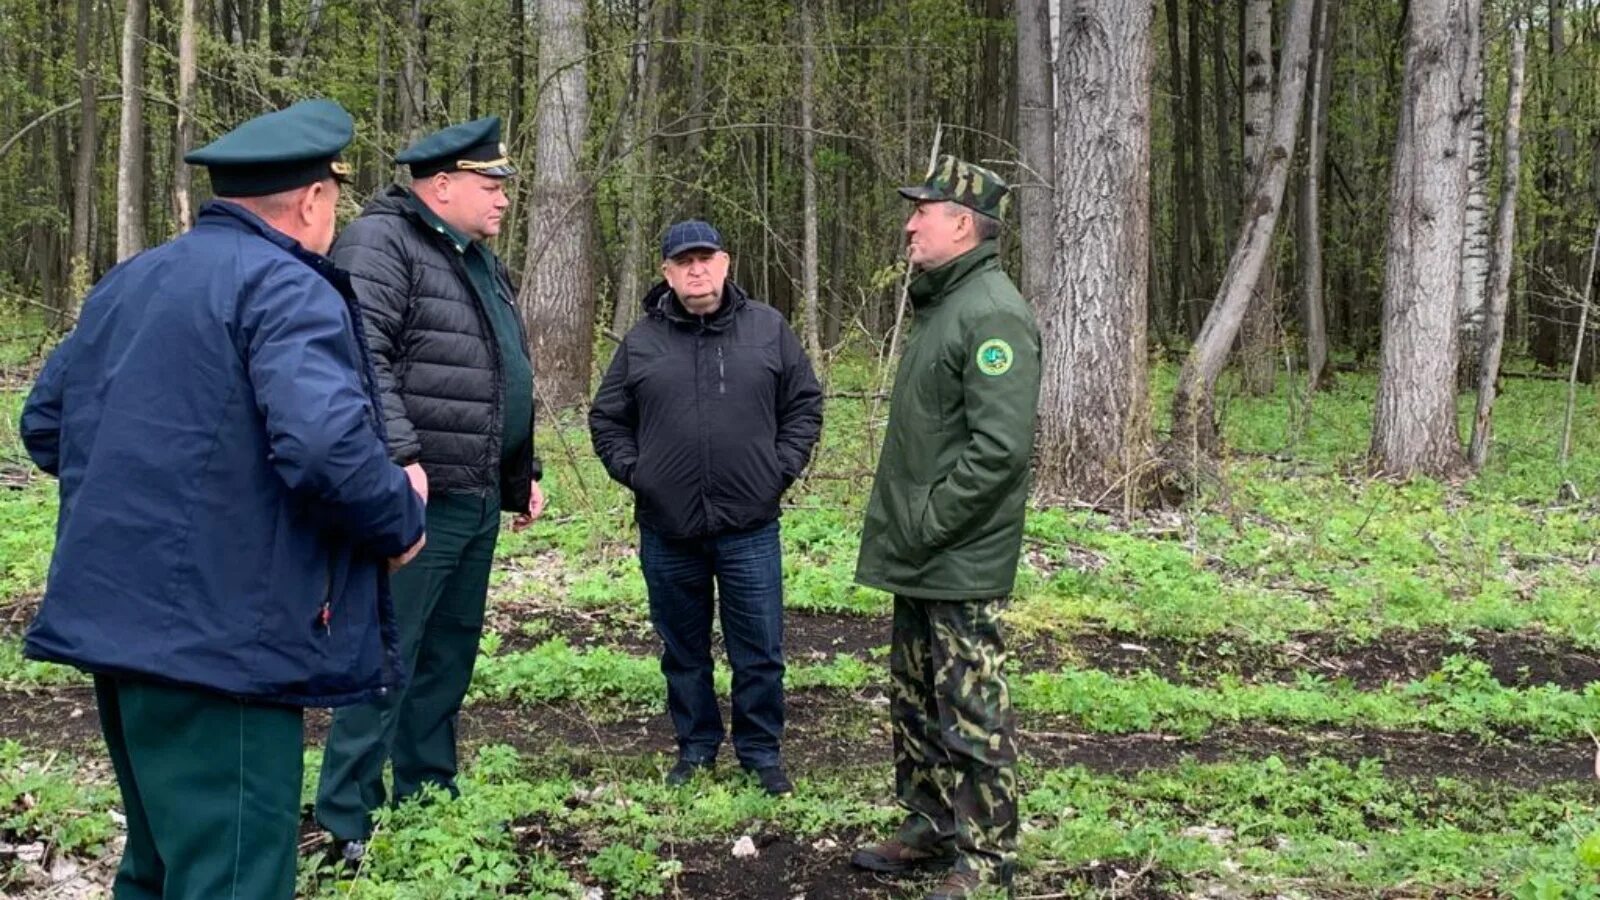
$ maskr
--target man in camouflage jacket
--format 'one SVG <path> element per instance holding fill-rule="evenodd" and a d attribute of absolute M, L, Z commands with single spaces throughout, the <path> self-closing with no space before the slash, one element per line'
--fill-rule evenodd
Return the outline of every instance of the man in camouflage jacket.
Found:
<path fill-rule="evenodd" d="M 917 206 L 907 222 L 908 258 L 919 273 L 909 287 L 915 315 L 893 389 L 892 409 L 863 531 L 856 581 L 895 594 L 891 657 L 892 707 L 897 799 L 908 813 L 894 840 L 858 849 L 851 859 L 859 867 L 892 874 L 930 866 L 951 866 L 948 877 L 927 896 L 929 900 L 973 897 L 987 885 L 1010 888 L 1017 831 L 1014 724 L 1005 677 L 1000 613 L 1014 584 L 1023 531 L 1040 375 L 1040 344 L 1033 313 L 999 265 L 996 241 L 1009 191 L 997 174 L 946 155 L 920 186 L 900 189 Z"/>

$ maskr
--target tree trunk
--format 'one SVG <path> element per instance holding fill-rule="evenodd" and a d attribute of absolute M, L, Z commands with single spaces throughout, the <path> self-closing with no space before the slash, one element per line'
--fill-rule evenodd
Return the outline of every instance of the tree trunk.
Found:
<path fill-rule="evenodd" d="M 1040 316 L 1044 366 L 1039 415 L 1037 487 L 1049 499 L 1073 498 L 1098 504 L 1122 490 L 1126 506 L 1140 502 L 1150 448 L 1150 428 L 1146 349 L 1149 243 L 1151 78 L 1154 54 L 1152 5 L 1121 0 L 1063 0 L 1060 14 L 1055 115 L 1055 169 L 1058 174 L 1054 224 L 1056 247 L 1054 289 Z"/>
<path fill-rule="evenodd" d="M 803 251 L 802 270 L 802 341 L 814 365 L 822 366 L 818 297 L 818 206 L 815 161 L 814 108 L 815 75 L 814 28 L 814 0 L 800 0 L 801 50 L 801 142 Z"/>
<path fill-rule="evenodd" d="M 1051 68 L 1049 0 L 1017 0 L 1017 85 L 1019 109 L 1017 142 L 1021 153 L 1020 172 L 1012 191 L 1018 199 L 1021 237 L 1021 292 L 1039 312 L 1051 289 L 1055 248 L 1052 230 L 1052 202 L 1054 178 L 1053 131 L 1054 74 Z"/>
<path fill-rule="evenodd" d="M 688 133 L 684 140 L 684 159 L 692 164 L 699 160 L 703 137 L 702 131 L 708 119 L 706 89 L 706 44 L 714 39 L 708 31 L 709 2 L 695 3 L 692 23 L 693 43 L 691 54 L 685 129 Z M 696 191 L 696 196 L 690 200 L 689 214 L 698 215 L 703 203 Z"/>
<path fill-rule="evenodd" d="M 191 168 L 183 159 L 193 143 L 194 126 L 193 122 L 194 92 L 197 65 L 196 56 L 197 0 L 182 0 L 178 56 L 178 77 L 176 139 L 173 152 L 172 194 L 174 218 L 181 233 L 193 226 L 191 188 Z"/>
<path fill-rule="evenodd" d="M 1487 461 L 1489 442 L 1492 436 L 1492 412 L 1496 397 L 1496 384 L 1504 341 L 1515 230 L 1516 199 L 1520 177 L 1521 153 L 1520 123 L 1522 114 L 1526 57 L 1526 28 L 1520 20 L 1512 22 L 1512 42 L 1507 109 L 1503 142 L 1503 171 L 1501 191 L 1495 219 L 1495 237 L 1489 268 L 1489 292 L 1487 312 L 1483 325 L 1477 387 L 1478 393 L 1469 448 L 1470 464 L 1480 470 Z"/>
<path fill-rule="evenodd" d="M 1564 69 L 1566 65 L 1565 16 L 1566 0 L 1549 0 L 1547 40 L 1550 88 L 1554 96 L 1546 113 L 1545 130 L 1554 137 L 1554 146 L 1540 161 L 1540 192 L 1544 201 L 1539 211 L 1536 231 L 1541 236 L 1535 255 L 1533 288 L 1528 294 L 1530 307 L 1532 355 L 1539 365 L 1554 369 L 1562 365 L 1569 340 L 1568 325 L 1570 304 L 1565 300 L 1571 254 L 1567 235 L 1567 225 L 1561 206 L 1570 193 L 1569 174 L 1573 147 L 1569 122 L 1571 111 L 1564 85 Z"/>
<path fill-rule="evenodd" d="M 1178 0 L 1165 0 L 1170 66 L 1170 112 L 1172 127 L 1171 177 L 1175 220 L 1172 235 L 1173 243 L 1172 264 L 1167 287 L 1168 303 L 1167 326 L 1174 330 L 1181 328 L 1186 320 L 1189 324 L 1187 335 L 1191 340 L 1197 332 L 1200 320 L 1194 299 L 1186 290 L 1191 283 L 1194 266 L 1191 253 L 1194 241 L 1195 226 L 1190 199 L 1192 195 L 1188 149 L 1183 138 L 1185 123 L 1185 92 L 1181 34 L 1182 18 Z"/>
<path fill-rule="evenodd" d="M 1244 59 L 1244 157 L 1247 196 L 1255 196 L 1258 190 L 1255 183 L 1264 167 L 1262 155 L 1266 146 L 1273 105 L 1272 0 L 1245 0 Z M 1272 392 L 1275 383 L 1276 363 L 1275 266 L 1269 265 L 1255 281 L 1254 290 L 1244 320 L 1239 350 L 1244 388 L 1258 397 Z"/>
<path fill-rule="evenodd" d="M 1304 335 L 1307 349 L 1307 391 L 1315 391 L 1322 388 L 1328 353 L 1328 342 L 1324 296 L 1323 240 L 1321 226 L 1321 187 L 1326 141 L 1328 90 L 1331 85 L 1333 39 L 1329 25 L 1330 9 L 1338 0 L 1317 0 L 1308 104 L 1305 119 L 1308 131 L 1305 142 L 1307 155 L 1299 200 L 1297 205 Z"/>
<path fill-rule="evenodd" d="M 1206 184 L 1204 123 L 1203 108 L 1202 48 L 1200 36 L 1202 29 L 1200 0 L 1189 0 L 1188 7 L 1186 118 L 1187 134 L 1182 138 L 1190 157 L 1187 168 L 1191 193 L 1190 201 L 1191 207 L 1190 219 L 1194 226 L 1198 253 L 1186 290 L 1189 308 L 1193 310 L 1194 320 L 1190 335 L 1198 334 L 1198 326 L 1203 317 L 1202 298 L 1210 296 L 1214 286 L 1215 270 L 1215 254 Z"/>
<path fill-rule="evenodd" d="M 1228 76 L 1227 52 L 1229 43 L 1226 39 L 1224 4 L 1219 2 L 1212 7 L 1213 81 L 1213 95 L 1218 153 L 1217 171 L 1220 188 L 1219 197 L 1224 253 L 1231 256 L 1240 214 L 1240 198 L 1239 171 L 1234 164 L 1234 152 L 1239 148 L 1239 137 L 1232 126 L 1233 82 Z"/>
<path fill-rule="evenodd" d="M 425 81 L 421 47 L 423 39 L 423 0 L 402 0 L 401 5 L 404 12 L 402 19 L 403 58 L 400 78 L 397 85 L 400 118 L 399 129 L 402 143 L 409 143 L 417 139 L 424 131 L 425 113 L 424 86 L 421 82 Z"/>
<path fill-rule="evenodd" d="M 1401 114 L 1391 173 L 1389 228 L 1384 284 L 1381 365 L 1371 451 L 1376 470 L 1404 477 L 1420 474 L 1440 476 L 1455 472 L 1462 463 L 1455 408 L 1456 318 L 1467 194 L 1471 112 L 1478 52 L 1474 31 L 1481 0 L 1411 0 Z"/>
<path fill-rule="evenodd" d="M 1490 248 L 1490 221 L 1487 205 L 1490 152 L 1487 136 L 1484 90 L 1484 67 L 1479 64 L 1473 86 L 1468 158 L 1468 191 L 1466 203 L 1462 257 L 1462 277 L 1458 295 L 1457 323 L 1460 331 L 1459 344 L 1458 385 L 1460 390 L 1469 390 L 1476 382 L 1476 369 L 1479 359 L 1479 338 L 1484 318 Z M 1483 35 L 1480 9 L 1480 21 L 1473 23 L 1473 39 L 1480 45 L 1476 55 L 1482 56 Z"/>
<path fill-rule="evenodd" d="M 646 267 L 646 231 L 653 228 L 655 219 L 651 204 L 654 151 L 662 52 L 655 42 L 664 34 L 663 19 L 667 6 L 666 0 L 658 0 L 640 9 L 639 32 L 634 59 L 635 92 L 627 112 L 631 116 L 633 147 L 624 162 L 628 188 L 628 220 L 619 288 L 613 310 L 612 327 L 615 334 L 624 335 L 638 317 L 644 286 L 641 278 Z"/>
<path fill-rule="evenodd" d="M 143 250 L 145 245 L 145 178 L 143 90 L 148 9 L 146 0 L 127 0 L 121 46 L 122 98 L 121 106 L 117 178 L 117 228 L 116 259 L 120 262 Z"/>
<path fill-rule="evenodd" d="M 63 295 L 67 298 L 58 325 L 63 327 L 92 280 L 90 249 L 96 178 L 95 167 L 98 136 L 97 81 L 97 56 L 91 50 L 96 27 L 94 0 L 77 0 L 77 16 L 74 59 L 79 76 L 79 124 L 74 158 L 72 194 L 73 200 L 70 273 L 72 288 Z"/>
<path fill-rule="evenodd" d="M 536 167 L 531 190 L 525 278 L 519 302 L 541 372 L 538 387 L 542 404 L 566 409 L 588 400 L 592 351 L 594 311 L 589 246 L 589 202 L 586 181 L 580 169 L 589 116 L 587 80 L 584 0 L 541 0 L 540 13 L 539 81 L 541 88 L 537 103 Z"/>
<path fill-rule="evenodd" d="M 1240 234 L 1225 277 L 1200 334 L 1185 361 L 1173 399 L 1173 446 L 1179 458 L 1188 459 L 1215 448 L 1217 437 L 1213 411 L 1214 387 L 1258 285 L 1265 273 L 1296 143 L 1308 74 L 1314 0 L 1292 0 L 1283 41 L 1283 60 L 1277 97 L 1272 110 L 1270 137 L 1259 150 L 1259 167 L 1240 222 Z"/>
<path fill-rule="evenodd" d="M 1004 112 L 1006 91 L 1001 69 L 1001 35 L 1006 16 L 1002 0 L 984 0 L 982 5 L 983 23 L 983 37 L 980 48 L 979 89 L 971 95 L 978 105 L 978 125 L 980 132 L 974 145 L 979 159 L 1008 145 L 1009 135 L 1002 132 L 1002 120 Z"/>
<path fill-rule="evenodd" d="M 507 111 L 506 132 L 507 142 L 515 145 L 520 142 L 520 130 L 523 124 L 524 86 L 526 75 L 526 55 L 528 28 L 526 8 L 526 0 L 511 0 L 511 15 L 514 31 L 511 50 L 511 70 L 510 103 Z"/>

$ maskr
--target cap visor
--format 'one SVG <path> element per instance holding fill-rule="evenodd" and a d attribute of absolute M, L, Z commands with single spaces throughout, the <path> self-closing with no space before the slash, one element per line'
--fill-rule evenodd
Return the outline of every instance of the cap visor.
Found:
<path fill-rule="evenodd" d="M 497 178 L 508 178 L 513 177 L 519 174 L 519 170 L 512 164 L 508 163 L 506 164 L 485 169 L 477 170 L 478 174 L 484 175 Z"/>
<path fill-rule="evenodd" d="M 669 259 L 691 250 L 702 249 L 721 251 L 722 247 L 714 243 L 705 241 L 692 241 L 676 245 L 663 255 L 663 259 Z"/>
<path fill-rule="evenodd" d="M 949 199 L 943 192 L 925 185 L 902 187 L 897 190 L 903 197 L 915 201 L 941 201 Z"/>

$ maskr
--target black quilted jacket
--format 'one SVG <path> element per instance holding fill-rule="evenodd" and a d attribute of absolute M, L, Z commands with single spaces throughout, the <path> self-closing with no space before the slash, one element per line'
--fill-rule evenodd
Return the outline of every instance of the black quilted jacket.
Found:
<path fill-rule="evenodd" d="M 539 477 L 541 469 L 530 444 L 502 457 L 501 442 L 505 385 L 498 347 L 487 315 L 476 298 L 464 262 L 446 238 L 425 224 L 406 189 L 393 185 L 372 200 L 339 237 L 330 253 L 334 262 L 352 275 L 382 399 L 391 456 L 401 465 L 421 461 L 432 492 L 486 495 L 501 485 L 501 507 L 514 513 L 527 510 L 530 480 Z M 505 298 L 516 296 L 503 264 L 497 271 Z"/>

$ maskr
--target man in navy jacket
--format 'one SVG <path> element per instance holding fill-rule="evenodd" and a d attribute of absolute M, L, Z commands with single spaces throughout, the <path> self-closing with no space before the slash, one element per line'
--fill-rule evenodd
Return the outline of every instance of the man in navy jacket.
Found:
<path fill-rule="evenodd" d="M 38 467 L 59 478 L 60 512 L 47 592 L 24 643 L 28 657 L 76 666 L 94 675 L 101 725 L 124 800 L 129 837 L 114 887 L 116 900 L 290 900 L 294 889 L 304 707 L 363 702 L 397 687 L 396 640 L 387 575 L 421 548 L 425 486 L 388 460 L 369 362 L 354 322 L 348 280 L 326 260 L 345 165 L 337 159 L 353 133 L 351 117 L 334 102 L 310 101 L 250 121 L 187 159 L 209 167 L 217 200 L 203 206 L 193 231 L 114 267 L 85 300 L 82 319 L 45 365 L 22 414 L 22 439 Z"/>

